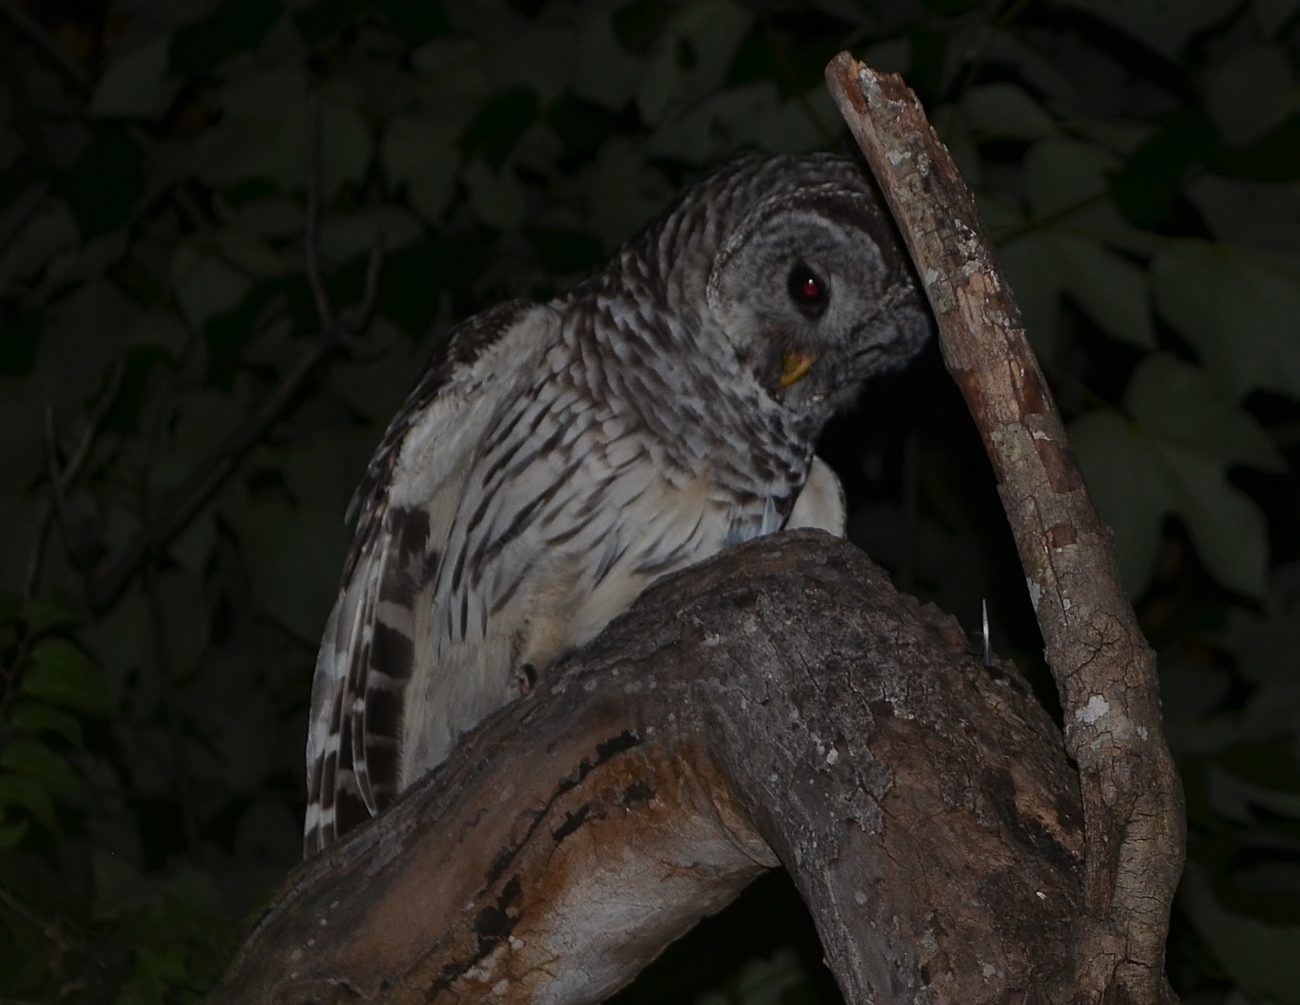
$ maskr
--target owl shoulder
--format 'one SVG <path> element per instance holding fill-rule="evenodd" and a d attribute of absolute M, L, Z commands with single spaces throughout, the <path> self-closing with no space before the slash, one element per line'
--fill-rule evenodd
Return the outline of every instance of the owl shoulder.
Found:
<path fill-rule="evenodd" d="M 539 357 L 554 343 L 562 318 L 555 306 L 519 299 L 492 306 L 453 327 L 438 346 L 413 390 L 390 422 L 348 507 L 347 520 L 356 524 L 354 544 L 345 572 L 351 572 L 359 553 L 377 530 L 392 497 L 429 497 L 458 470 L 489 415 L 516 392 L 518 385 L 536 374 Z"/>

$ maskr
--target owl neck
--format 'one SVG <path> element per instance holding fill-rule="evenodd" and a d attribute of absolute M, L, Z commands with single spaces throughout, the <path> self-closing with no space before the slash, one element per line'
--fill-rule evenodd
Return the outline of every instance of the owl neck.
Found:
<path fill-rule="evenodd" d="M 738 358 L 706 310 L 683 308 L 684 303 L 636 268 L 610 270 L 601 284 L 591 284 L 567 301 L 563 329 L 570 358 L 577 361 L 573 378 L 594 401 L 596 416 L 610 415 L 642 442 L 647 453 L 670 479 L 690 479 L 706 471 L 716 485 L 738 496 L 768 500 L 780 508 L 793 500 L 807 477 L 821 423 L 789 411 L 770 396 Z"/>

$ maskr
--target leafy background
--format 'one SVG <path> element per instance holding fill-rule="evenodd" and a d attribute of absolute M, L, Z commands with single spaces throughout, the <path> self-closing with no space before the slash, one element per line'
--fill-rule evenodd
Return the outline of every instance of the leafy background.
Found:
<path fill-rule="evenodd" d="M 438 2 L 309 0 L 1 0 L 0 5 L 0 458 L 0 997 L 13 1002 L 191 1002 L 215 980 L 246 916 L 298 857 L 305 707 L 316 641 L 336 586 L 347 535 L 340 516 L 372 446 L 446 324 L 506 295 L 547 295 L 598 263 L 690 179 L 739 146 L 791 151 L 846 143 L 819 76 L 839 48 L 905 75 L 923 97 L 978 195 L 1105 518 L 1113 526 L 1128 587 L 1160 658 L 1167 723 L 1188 793 L 1190 858 L 1168 953 L 1172 981 L 1190 1002 L 1300 1002 L 1300 530 L 1300 85 L 1300 0 L 929 0 Z M 825 443 L 851 490 L 853 534 L 904 584 L 974 623 L 987 596 L 998 645 L 1032 669 L 1040 647 L 986 465 L 960 405 L 933 357 L 870 395 Z M 835 1002 L 815 941 L 782 879 L 771 878 L 666 956 L 623 1001 Z M 329 303 L 317 310 L 303 254 L 312 191 L 320 198 L 317 255 Z M 350 323 L 376 246 L 383 264 L 369 325 Z"/>

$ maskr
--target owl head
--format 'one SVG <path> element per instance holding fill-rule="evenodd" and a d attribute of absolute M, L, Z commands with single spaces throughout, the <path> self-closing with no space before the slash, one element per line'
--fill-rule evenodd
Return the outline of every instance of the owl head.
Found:
<path fill-rule="evenodd" d="M 919 352 L 931 332 L 931 319 L 907 255 L 880 199 L 856 165 L 842 158 L 817 155 L 755 162 L 752 183 L 731 186 L 734 225 L 720 233 L 705 288 L 709 312 L 743 364 L 772 396 L 796 413 L 818 423 L 853 396 L 866 378 L 901 368 Z"/>

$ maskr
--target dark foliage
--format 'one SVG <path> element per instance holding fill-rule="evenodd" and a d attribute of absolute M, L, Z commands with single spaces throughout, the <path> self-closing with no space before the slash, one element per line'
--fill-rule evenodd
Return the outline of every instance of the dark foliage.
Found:
<path fill-rule="evenodd" d="M 305 707 L 316 640 L 336 587 L 347 534 L 340 517 L 369 452 L 446 324 L 507 295 L 543 295 L 571 281 L 661 208 L 678 185 L 737 148 L 802 149 L 845 144 L 820 74 L 839 48 L 908 76 L 978 193 L 1120 556 L 1145 629 L 1160 652 L 1168 730 L 1187 786 L 1191 855 L 1168 954 L 1173 982 L 1193 1002 L 1300 1001 L 1300 479 L 1300 106 L 1296 106 L 1300 0 L 895 0 L 452 2 L 8 0 L 0 4 L 0 459 L 0 999 L 79 1003 L 192 1001 L 214 981 L 248 913 L 298 857 Z M 979 444 L 933 358 L 838 423 L 825 445 L 851 490 L 853 536 L 911 588 L 975 623 L 988 597 L 997 643 L 1033 666 L 1041 646 Z M 623 1000 L 833 1001 L 812 936 L 775 880 L 660 962 Z M 362 301 L 370 249 L 384 249 L 375 315 L 360 338 L 327 346 L 303 255 L 311 161 L 319 162 L 319 260 L 331 305 Z M 279 403 L 246 444 L 234 435 L 271 399 Z"/>

